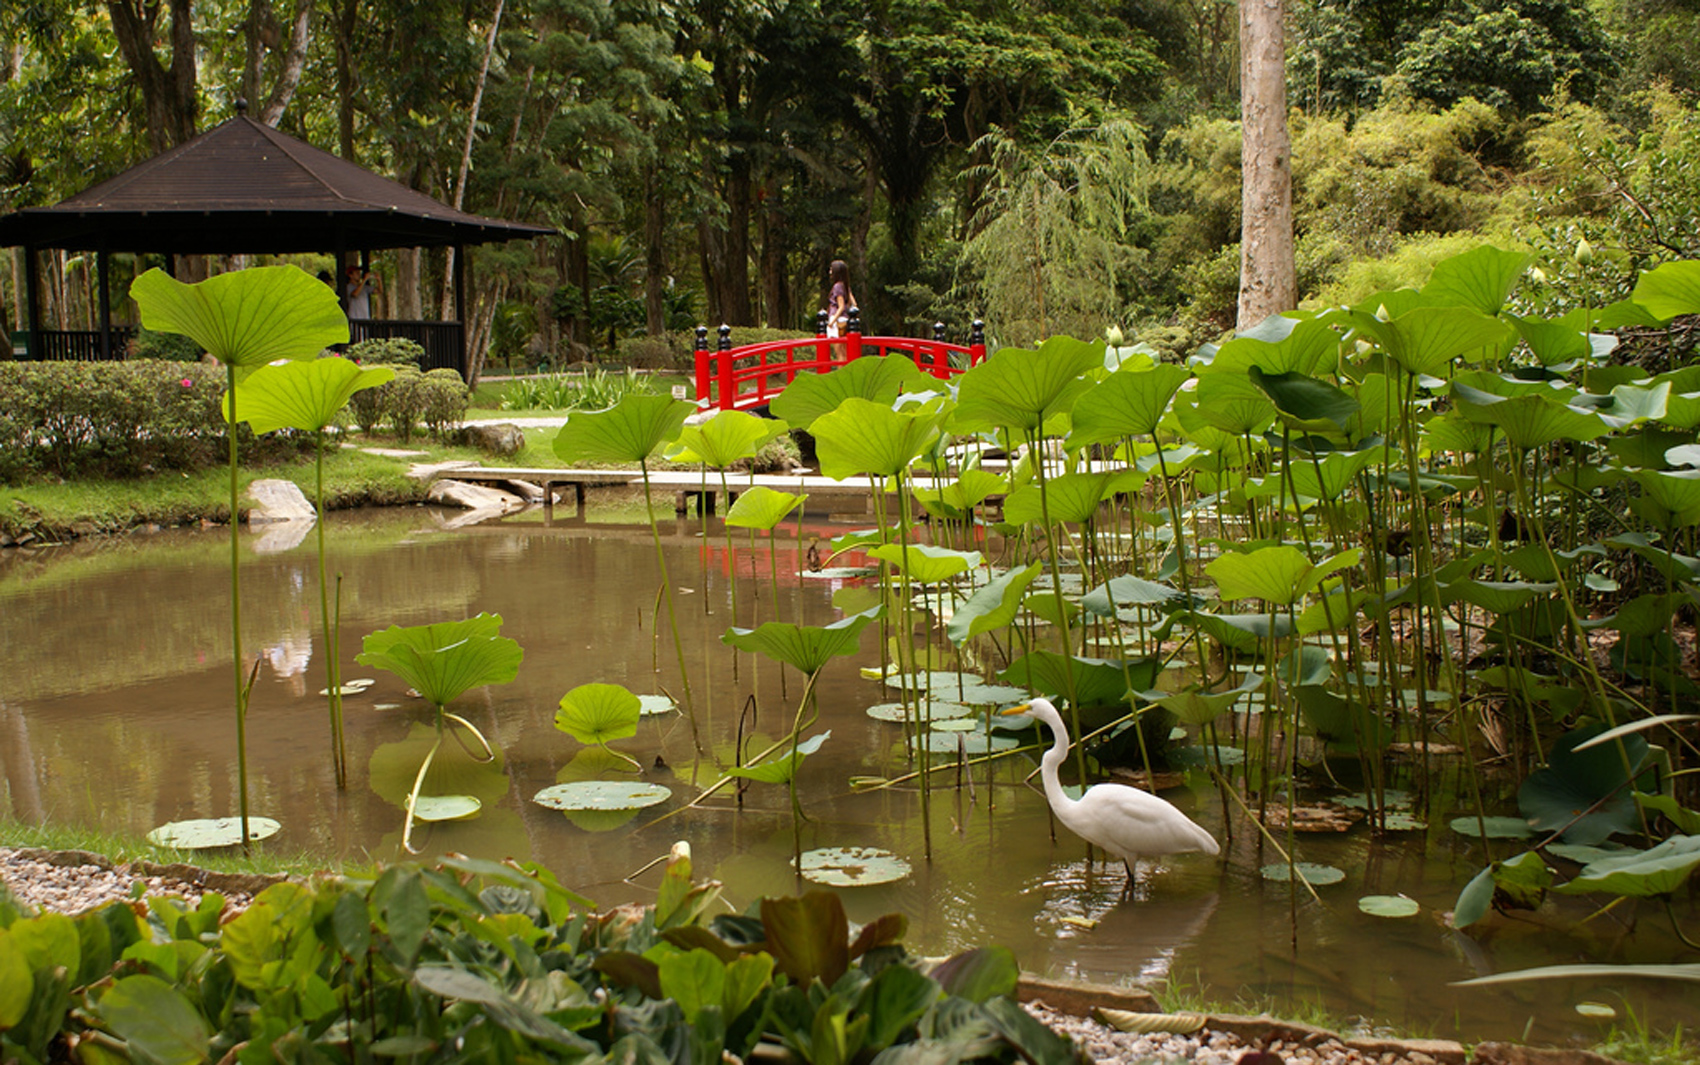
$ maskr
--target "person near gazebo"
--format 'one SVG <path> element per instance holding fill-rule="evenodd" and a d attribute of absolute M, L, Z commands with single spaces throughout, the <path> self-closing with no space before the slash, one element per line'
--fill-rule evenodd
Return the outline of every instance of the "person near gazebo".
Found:
<path fill-rule="evenodd" d="M 380 287 L 377 275 L 371 272 L 363 272 L 358 265 L 349 265 L 346 270 L 347 312 L 349 318 L 365 320 L 372 318 L 370 297 L 372 292 Z"/>

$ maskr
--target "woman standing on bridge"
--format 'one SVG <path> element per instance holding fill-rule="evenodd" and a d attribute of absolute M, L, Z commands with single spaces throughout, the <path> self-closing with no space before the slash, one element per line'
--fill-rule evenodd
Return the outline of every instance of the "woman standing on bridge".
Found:
<path fill-rule="evenodd" d="M 841 260 L 833 260 L 829 267 L 829 279 L 831 286 L 827 302 L 828 308 L 827 337 L 834 338 L 843 336 L 847 330 L 851 310 L 858 307 L 849 285 L 847 264 Z"/>

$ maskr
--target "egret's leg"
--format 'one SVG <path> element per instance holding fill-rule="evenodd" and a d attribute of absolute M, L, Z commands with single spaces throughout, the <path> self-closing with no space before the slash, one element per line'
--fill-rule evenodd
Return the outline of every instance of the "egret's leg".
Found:
<path fill-rule="evenodd" d="M 1123 893 L 1123 898 L 1132 898 L 1136 896 L 1136 858 L 1130 857 L 1124 857 L 1124 864 L 1127 874 L 1127 878 Z"/>

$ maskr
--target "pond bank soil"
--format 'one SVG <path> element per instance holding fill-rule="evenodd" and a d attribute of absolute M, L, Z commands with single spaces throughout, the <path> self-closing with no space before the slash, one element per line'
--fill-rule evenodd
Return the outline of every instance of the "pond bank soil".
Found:
<path fill-rule="evenodd" d="M 1341 1035 L 1315 1026 L 1263 1016 L 1160 1014 L 1157 1000 L 1143 989 L 1060 982 L 1031 976 L 1022 978 L 1016 994 L 1036 1018 L 1076 1041 L 1096 1065 L 1137 1065 L 1144 1062 L 1185 1060 L 1203 1065 L 1232 1065 L 1249 1051 L 1269 1051 L 1290 1065 L 1619 1065 L 1612 1059 L 1584 1050 L 1536 1048 L 1506 1043 L 1482 1043 L 1469 1051 L 1458 1041 Z M 281 875 L 215 872 L 180 863 L 162 865 L 144 860 L 116 863 L 94 852 L 0 847 L 0 881 L 23 905 L 73 915 L 108 903 L 155 895 L 175 896 L 194 906 L 206 891 L 224 895 L 230 910 L 240 910 L 263 889 L 289 878 Z M 1124 1031 L 1159 1024 L 1172 1028 L 1195 1028 L 1191 1033 Z"/>

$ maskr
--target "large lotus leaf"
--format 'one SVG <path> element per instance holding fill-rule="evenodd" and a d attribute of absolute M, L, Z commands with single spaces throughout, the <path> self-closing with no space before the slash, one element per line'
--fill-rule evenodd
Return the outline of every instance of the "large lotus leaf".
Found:
<path fill-rule="evenodd" d="M 1246 598 L 1256 598 L 1272 604 L 1292 605 L 1314 588 L 1329 574 L 1357 563 L 1361 548 L 1347 549 L 1313 566 L 1300 549 L 1283 544 L 1264 548 L 1248 553 L 1223 554 L 1206 565 L 1206 572 L 1217 582 L 1219 595 L 1224 602 Z"/>
<path fill-rule="evenodd" d="M 1489 316 L 1498 314 L 1530 261 L 1528 253 L 1506 251 L 1487 245 L 1483 245 L 1437 263 L 1422 293 L 1423 302 L 1436 307 L 1463 306 Z"/>
<path fill-rule="evenodd" d="M 1700 469 L 1664 470 L 1636 470 L 1631 474 L 1640 485 L 1645 499 L 1656 508 L 1642 513 L 1642 517 L 1662 527 L 1674 526 L 1685 527 L 1700 521 Z"/>
<path fill-rule="evenodd" d="M 776 967 L 800 987 L 807 988 L 817 979 L 830 988 L 848 969 L 850 959 L 848 920 L 842 902 L 836 894 L 823 891 L 811 891 L 800 897 L 765 896 L 760 903 L 761 922 L 766 934 L 764 949 L 775 958 Z"/>
<path fill-rule="evenodd" d="M 1588 726 L 1562 734 L 1555 743 L 1546 766 L 1532 772 L 1517 792 L 1520 811 L 1539 832 L 1563 831 L 1561 838 L 1568 843 L 1597 844 L 1616 832 L 1631 830 L 1638 825 L 1636 809 L 1628 784 L 1647 758 L 1648 744 L 1640 735 L 1627 735 L 1609 745 L 1578 751 L 1574 748 L 1603 730 L 1601 726 Z"/>
<path fill-rule="evenodd" d="M 622 685 L 602 683 L 592 683 L 575 687 L 561 698 L 555 721 L 556 728 L 587 744 L 600 744 L 635 736 L 641 716 L 641 700 Z"/>
<path fill-rule="evenodd" d="M 554 453 L 564 462 L 642 463 L 679 436 L 685 419 L 697 409 L 691 403 L 658 395 L 630 393 L 611 409 L 592 413 L 574 413 L 560 429 L 553 442 Z"/>
<path fill-rule="evenodd" d="M 1597 410 L 1599 416 L 1610 428 L 1622 430 L 1646 421 L 1665 421 L 1671 389 L 1669 383 L 1658 383 L 1648 388 L 1629 384 L 1617 384 L 1611 390 L 1609 403 L 1601 405 Z"/>
<path fill-rule="evenodd" d="M 816 418 L 810 430 L 816 439 L 816 449 L 822 475 L 838 480 L 859 475 L 892 476 L 902 472 L 937 441 L 944 413 L 936 408 L 896 411 L 889 406 L 857 397 L 846 398 L 835 410 Z"/>
<path fill-rule="evenodd" d="M 394 377 L 394 368 L 381 366 L 364 369 L 344 358 L 324 358 L 262 366 L 245 380 L 237 395 L 235 421 L 247 421 L 256 435 L 287 427 L 307 431 L 319 431 L 332 423 L 354 393 L 383 384 Z M 230 398 L 228 392 L 223 402 L 227 421 L 230 417 Z"/>
<path fill-rule="evenodd" d="M 1301 636 L 1344 630 L 1353 624 L 1362 606 L 1369 598 L 1368 594 L 1361 590 L 1346 591 L 1335 588 L 1306 606 L 1296 620 L 1297 630 Z"/>
<path fill-rule="evenodd" d="M 881 614 L 883 607 L 875 607 L 824 626 L 810 626 L 787 622 L 768 622 L 753 630 L 732 627 L 722 637 L 723 642 L 738 649 L 755 652 L 793 666 L 806 673 L 813 673 L 824 667 L 832 657 L 852 655 L 856 652 L 861 631 Z"/>
<path fill-rule="evenodd" d="M 132 1055 L 160 1065 L 193 1065 L 208 1060 L 210 1033 L 194 1000 L 162 979 L 147 973 L 122 977 L 101 996 L 97 1011 L 114 1035 L 125 1041 Z"/>
<path fill-rule="evenodd" d="M 959 646 L 980 633 L 1001 629 L 1012 622 L 1020 606 L 1022 596 L 1040 571 L 1040 563 L 1035 562 L 1026 567 L 1007 570 L 973 593 L 966 602 L 960 605 L 946 626 L 946 637 Z"/>
<path fill-rule="evenodd" d="M 1238 335 L 1221 345 L 1203 374 L 1244 373 L 1254 368 L 1270 375 L 1312 375 L 1326 361 L 1333 357 L 1338 347 L 1339 337 L 1326 318 L 1292 319 L 1281 314 L 1266 319 L 1252 330 Z"/>
<path fill-rule="evenodd" d="M 1190 690 L 1174 693 L 1151 691 L 1143 692 L 1141 697 L 1167 709 L 1181 722 L 1197 726 L 1210 722 L 1227 710 L 1236 702 L 1262 686 L 1264 679 L 1259 673 L 1249 672 L 1239 686 L 1222 692 L 1209 692 Z"/>
<path fill-rule="evenodd" d="M 705 465 L 712 468 L 725 470 L 738 460 L 755 456 L 764 445 L 789 431 L 785 421 L 759 417 L 744 411 L 720 410 L 699 425 L 683 425 L 676 440 L 666 450 L 666 456 L 676 462 Z"/>
<path fill-rule="evenodd" d="M 1392 732 L 1385 720 L 1371 708 L 1354 699 L 1341 696 L 1317 685 L 1304 685 L 1296 688 L 1296 697 L 1303 717 L 1318 738 L 1338 750 L 1346 752 L 1383 749 L 1392 739 Z"/>
<path fill-rule="evenodd" d="M 769 405 L 772 413 L 790 425 L 803 430 L 811 430 L 815 419 L 838 408 L 845 399 L 855 397 L 890 406 L 901 393 L 923 390 L 936 382 L 918 369 L 912 360 L 905 356 L 863 357 L 826 374 L 801 374 Z"/>
<path fill-rule="evenodd" d="M 1074 405 L 1069 443 L 1070 448 L 1153 434 L 1175 392 L 1192 375 L 1186 368 L 1173 364 L 1160 364 L 1145 371 L 1122 371 L 1111 374 L 1080 397 Z"/>
<path fill-rule="evenodd" d="M 1356 311 L 1349 316 L 1352 324 L 1367 338 L 1378 344 L 1388 357 L 1409 373 L 1444 377 L 1453 359 L 1468 352 L 1492 348 L 1502 344 L 1509 328 L 1498 319 L 1464 307 L 1415 307 L 1385 322 L 1371 313 Z"/>
<path fill-rule="evenodd" d="M 941 489 L 941 502 L 961 510 L 980 505 L 988 496 L 1007 492 L 1008 482 L 1004 477 L 979 468 L 972 468 L 960 472 L 956 482 Z"/>
<path fill-rule="evenodd" d="M 1169 585 L 1145 580 L 1131 575 L 1123 575 L 1097 587 L 1083 597 L 1081 604 L 1087 610 L 1101 617 L 1110 618 L 1116 617 L 1119 611 L 1130 606 L 1151 605 L 1167 605 L 1177 606 L 1185 602 L 1186 596 L 1179 590 Z"/>
<path fill-rule="evenodd" d="M 487 684 L 510 683 L 517 675 L 524 651 L 516 641 L 499 635 L 502 619 L 499 615 L 482 613 L 470 619 L 406 627 L 396 626 L 366 635 L 357 663 L 385 669 L 399 676 L 435 706 L 442 707 L 471 688 Z"/>
<path fill-rule="evenodd" d="M 1595 414 L 1582 412 L 1545 395 L 1533 394 L 1504 398 L 1462 385 L 1453 385 L 1453 395 L 1459 412 L 1472 421 L 1496 427 L 1513 447 L 1524 449 L 1539 448 L 1560 439 L 1580 441 L 1592 440 L 1608 432 L 1610 428 Z"/>
<path fill-rule="evenodd" d="M 640 781 L 575 781 L 549 786 L 537 792 L 532 801 L 546 807 L 563 811 L 612 810 L 622 811 L 639 809 L 658 804 L 671 797 L 671 789 L 664 785 Z"/>
<path fill-rule="evenodd" d="M 741 493 L 726 514 L 725 524 L 735 527 L 771 530 L 808 499 L 808 494 L 793 494 L 758 485 L 746 489 Z"/>
<path fill-rule="evenodd" d="M 1523 340 L 1543 366 L 1551 366 L 1587 358 L 1593 351 L 1588 336 L 1574 327 L 1562 322 L 1536 316 L 1522 317 L 1510 316 L 1510 320 Z"/>
<path fill-rule="evenodd" d="M 1038 350 L 1005 348 L 959 377 L 955 424 L 962 429 L 997 428 L 1030 433 L 1041 429 L 1043 420 L 1071 410 L 1075 401 L 1092 386 L 1082 375 L 1102 365 L 1103 345 L 1060 335 L 1045 340 Z"/>
<path fill-rule="evenodd" d="M 1557 590 L 1558 584 L 1547 582 L 1494 582 L 1461 578 L 1452 582 L 1439 584 L 1443 603 L 1449 605 L 1454 602 L 1463 601 L 1494 614 L 1503 615 L 1519 609 L 1535 599 L 1549 596 Z"/>
<path fill-rule="evenodd" d="M 1252 383 L 1266 394 L 1282 417 L 1301 427 L 1323 430 L 1326 423 L 1343 432 L 1351 419 L 1359 413 L 1358 401 L 1334 385 L 1301 373 L 1268 374 L 1253 365 L 1247 373 Z"/>
<path fill-rule="evenodd" d="M 1700 312 L 1700 261 L 1689 260 L 1665 263 L 1641 275 L 1631 296 L 1632 300 L 1658 319 L 1661 323 L 1682 315 Z"/>
<path fill-rule="evenodd" d="M 1207 424 L 1226 433 L 1238 436 L 1263 431 L 1275 417 L 1275 407 L 1266 394 L 1253 383 L 1247 374 L 1213 373 L 1201 377 L 1195 392 L 1197 414 Z"/>
<path fill-rule="evenodd" d="M 1295 459 L 1287 465 L 1293 488 L 1300 496 L 1316 499 L 1333 500 L 1344 494 L 1361 472 L 1373 463 L 1381 461 L 1388 452 L 1383 446 L 1347 452 L 1332 452 L 1314 462 Z"/>
<path fill-rule="evenodd" d="M 257 367 L 280 359 L 310 359 L 332 345 L 349 341 L 348 321 L 333 290 L 295 266 L 269 266 L 223 273 L 194 284 L 181 283 L 155 267 L 131 283 L 130 292 L 138 306 L 145 329 L 187 335 L 219 362 L 229 366 Z"/>
<path fill-rule="evenodd" d="M 1067 698 L 1071 688 L 1081 708 L 1122 704 L 1130 691 L 1144 691 L 1151 687 L 1162 667 L 1156 657 L 1122 660 L 1067 656 L 1052 651 L 1035 651 L 1018 658 L 999 675 L 999 680 L 1059 698 Z"/>
<path fill-rule="evenodd" d="M 1423 427 L 1421 435 L 1424 447 L 1430 451 L 1444 451 L 1473 454 L 1485 452 L 1492 443 L 1492 426 L 1471 421 L 1454 410 L 1430 419 Z"/>
<path fill-rule="evenodd" d="M 1004 520 L 1014 525 L 1042 524 L 1046 508 L 1052 523 L 1082 523 L 1093 518 L 1106 495 L 1110 492 L 1115 474 L 1100 472 L 1066 474 L 1049 478 L 1042 487 L 1036 482 L 1022 486 L 1007 495 L 1004 506 Z"/>
<path fill-rule="evenodd" d="M 1577 877 L 1556 889 L 1561 893 L 1574 894 L 1600 892 L 1629 897 L 1653 897 L 1670 896 L 1678 890 L 1700 864 L 1700 835 L 1673 836 L 1649 850 L 1621 857 L 1604 859 L 1588 864 Z"/>
<path fill-rule="evenodd" d="M 1293 622 L 1284 614 L 1270 615 L 1265 613 L 1243 614 L 1213 614 L 1201 611 L 1190 611 L 1180 616 L 1190 619 L 1193 627 L 1228 647 L 1238 651 L 1247 652 L 1255 650 L 1260 642 L 1273 637 L 1278 639 L 1287 637 L 1294 631 Z"/>
<path fill-rule="evenodd" d="M 727 770 L 727 775 L 766 783 L 781 784 L 794 779 L 805 757 L 816 752 L 832 734 L 829 730 L 798 743 L 794 748 L 786 747 L 783 752 L 768 760 L 754 765 L 738 767 Z"/>
<path fill-rule="evenodd" d="M 982 555 L 978 552 L 965 552 L 926 544 L 885 544 L 870 550 L 867 555 L 892 565 L 899 570 L 907 573 L 911 580 L 927 583 L 935 583 L 948 580 L 982 564 Z"/>

